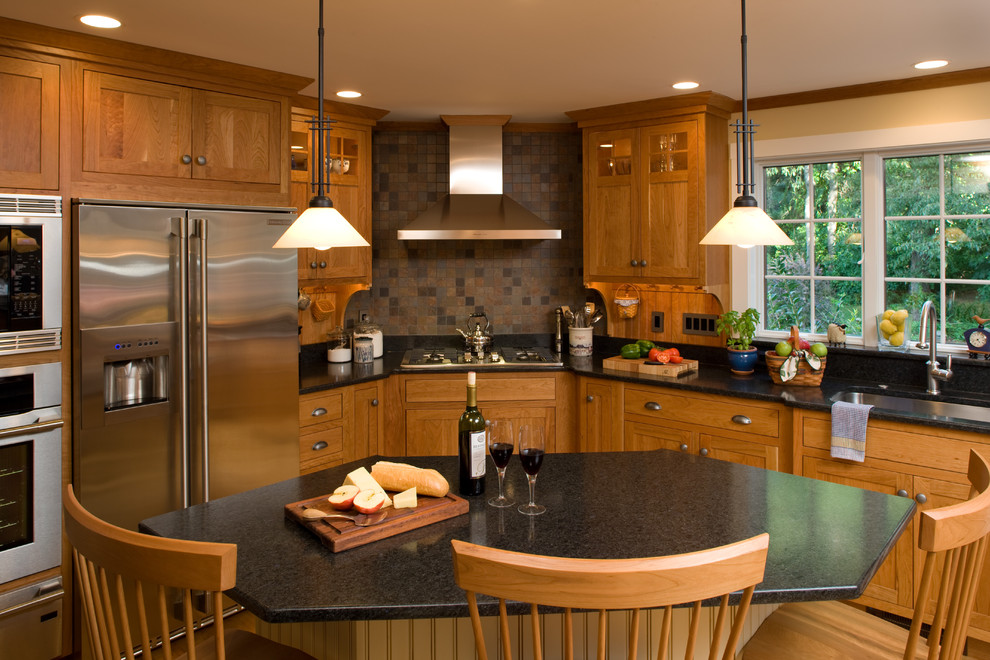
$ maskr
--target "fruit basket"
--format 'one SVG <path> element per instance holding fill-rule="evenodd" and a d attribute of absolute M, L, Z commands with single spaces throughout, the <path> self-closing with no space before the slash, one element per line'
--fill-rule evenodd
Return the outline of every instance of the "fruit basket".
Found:
<path fill-rule="evenodd" d="M 615 290 L 614 302 L 618 308 L 618 318 L 628 319 L 635 318 L 638 312 L 640 301 L 640 293 L 638 288 L 630 284 L 623 284 Z"/>
<path fill-rule="evenodd" d="M 791 345 L 791 353 L 787 356 L 781 356 L 774 350 L 767 351 L 765 356 L 770 376 L 774 383 L 780 385 L 809 386 L 820 386 L 824 374 L 827 360 L 826 356 L 816 356 L 809 348 L 801 349 L 801 341 L 797 326 L 792 326 L 790 338 L 785 342 Z M 781 369 L 789 362 L 790 369 Z M 819 363 L 818 369 L 813 366 L 814 361 Z M 782 371 L 789 376 L 783 375 Z"/>

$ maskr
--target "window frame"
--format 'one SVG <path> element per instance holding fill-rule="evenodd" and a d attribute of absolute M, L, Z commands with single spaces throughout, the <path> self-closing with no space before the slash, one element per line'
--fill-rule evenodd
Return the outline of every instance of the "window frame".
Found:
<path fill-rule="evenodd" d="M 756 141 L 754 194 L 763 207 L 763 167 L 857 159 L 862 161 L 863 305 L 863 338 L 848 338 L 848 345 L 874 349 L 877 345 L 875 316 L 870 310 L 881 310 L 884 298 L 884 235 L 883 158 L 990 150 L 990 139 L 973 139 L 974 135 L 990 135 L 990 120 L 935 124 Z M 733 246 L 731 250 L 732 291 L 730 304 L 722 304 L 727 309 L 764 308 L 764 249 L 759 246 L 747 249 Z M 787 336 L 787 332 L 766 330 L 761 320 L 755 338 L 767 341 L 778 341 Z M 966 346 L 939 344 L 939 351 L 965 354 Z M 733 150 L 730 156 L 732 172 L 737 158 Z M 811 334 L 808 339 L 825 339 L 825 335 Z"/>

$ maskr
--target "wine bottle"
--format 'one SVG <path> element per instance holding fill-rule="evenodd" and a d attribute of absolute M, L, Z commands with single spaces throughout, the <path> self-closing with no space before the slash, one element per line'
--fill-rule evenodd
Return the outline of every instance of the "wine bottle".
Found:
<path fill-rule="evenodd" d="M 485 420 L 477 405 L 476 372 L 468 372 L 466 409 L 459 419 L 458 451 L 459 459 L 459 492 L 463 495 L 479 495 L 484 493 L 485 485 L 486 455 Z"/>

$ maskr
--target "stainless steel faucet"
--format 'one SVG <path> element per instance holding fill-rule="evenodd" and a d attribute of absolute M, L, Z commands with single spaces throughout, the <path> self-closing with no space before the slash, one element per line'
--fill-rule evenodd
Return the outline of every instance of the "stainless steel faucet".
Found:
<path fill-rule="evenodd" d="M 947 367 L 941 370 L 936 354 L 937 338 L 937 311 L 932 301 L 924 302 L 921 312 L 921 323 L 918 342 L 915 346 L 920 349 L 929 349 L 929 360 L 927 364 L 927 390 L 929 394 L 935 395 L 939 394 L 939 381 L 948 381 L 952 376 L 952 354 L 948 355 Z"/>

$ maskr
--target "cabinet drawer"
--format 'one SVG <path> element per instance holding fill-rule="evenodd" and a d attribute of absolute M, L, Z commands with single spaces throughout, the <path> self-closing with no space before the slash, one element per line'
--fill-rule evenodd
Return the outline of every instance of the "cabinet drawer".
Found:
<path fill-rule="evenodd" d="M 301 434 L 299 440 L 300 462 L 300 473 L 305 473 L 342 463 L 343 437 L 343 427 L 339 425 L 320 424 L 314 431 Z"/>
<path fill-rule="evenodd" d="M 308 395 L 300 398 L 299 407 L 299 427 L 304 427 L 325 422 L 341 419 L 343 414 L 343 394 L 337 390 L 313 395 Z"/>
<path fill-rule="evenodd" d="M 556 379 L 552 376 L 531 378 L 513 377 L 487 377 L 483 374 L 478 374 L 477 383 L 477 395 L 479 403 L 498 401 L 517 401 L 556 400 Z M 466 374 L 454 379 L 407 378 L 405 389 L 405 402 L 412 403 L 463 402 L 466 398 Z"/>
<path fill-rule="evenodd" d="M 964 474 L 968 471 L 969 448 L 981 448 L 978 444 L 946 437 L 913 433 L 900 427 L 886 426 L 883 421 L 871 420 L 868 425 L 866 440 L 866 460 L 875 459 L 895 462 L 913 466 L 922 466 Z M 831 418 L 806 417 L 803 421 L 803 447 L 831 451 Z"/>
<path fill-rule="evenodd" d="M 667 390 L 626 387 L 624 409 L 626 414 L 641 415 L 652 419 L 686 423 L 774 438 L 780 437 L 780 412 L 775 408 L 756 405 L 747 400 L 735 400 L 719 397 L 693 397 Z"/>

